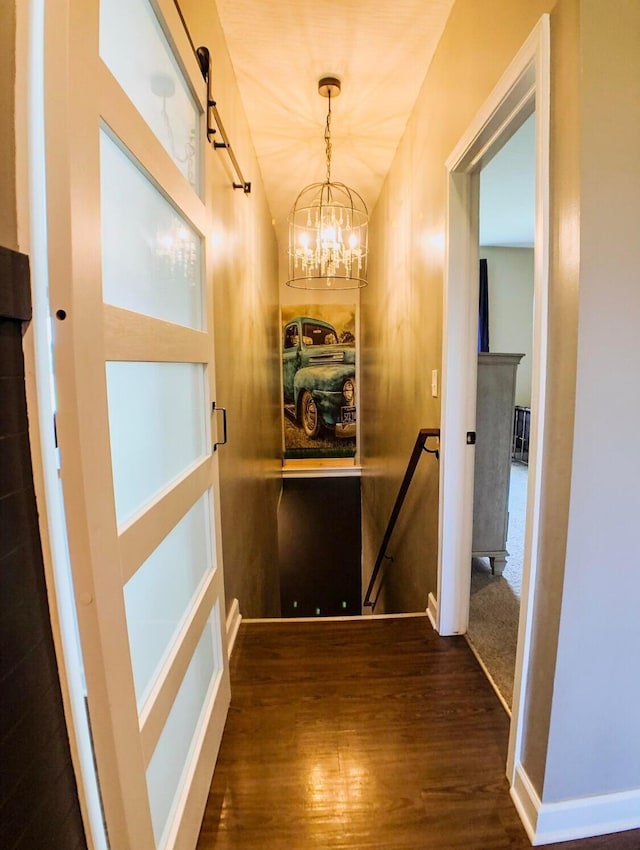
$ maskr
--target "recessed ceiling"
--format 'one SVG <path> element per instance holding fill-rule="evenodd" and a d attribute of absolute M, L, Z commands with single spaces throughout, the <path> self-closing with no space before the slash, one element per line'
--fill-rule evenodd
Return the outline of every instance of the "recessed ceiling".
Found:
<path fill-rule="evenodd" d="M 480 173 L 480 244 L 484 246 L 519 247 L 533 247 L 535 222 L 535 112 L 527 120 Z"/>
<path fill-rule="evenodd" d="M 452 6 L 454 0 L 314 0 L 217 0 L 217 7 L 229 49 L 279 240 L 284 236 L 288 213 L 302 187 L 326 178 L 324 130 L 328 100 L 318 94 L 317 84 L 320 77 L 333 74 L 342 80 L 342 94 L 332 102 L 332 179 L 344 182 L 361 194 L 370 210 L 374 206 Z"/>

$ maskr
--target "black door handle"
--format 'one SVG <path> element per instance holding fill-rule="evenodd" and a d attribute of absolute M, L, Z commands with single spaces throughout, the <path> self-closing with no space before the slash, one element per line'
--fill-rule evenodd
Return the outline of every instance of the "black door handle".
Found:
<path fill-rule="evenodd" d="M 227 442 L 227 413 L 226 408 L 216 406 L 215 400 L 212 404 L 212 412 L 221 411 L 223 414 L 223 440 L 214 442 L 212 446 L 212 451 L 216 451 L 218 446 L 225 445 Z"/>

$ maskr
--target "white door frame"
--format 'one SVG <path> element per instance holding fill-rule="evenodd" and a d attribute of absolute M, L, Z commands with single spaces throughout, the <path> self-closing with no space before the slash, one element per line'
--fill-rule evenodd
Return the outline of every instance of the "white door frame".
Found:
<path fill-rule="evenodd" d="M 536 186 L 532 376 L 532 417 L 530 435 L 529 474 L 522 591 L 507 774 L 512 784 L 516 765 L 520 760 L 521 735 L 531 627 L 538 548 L 542 462 L 544 454 L 544 425 L 546 374 L 549 236 L 549 179 L 550 31 L 549 16 L 544 14 L 446 161 L 447 181 L 446 254 L 443 308 L 443 359 L 437 608 L 431 605 L 440 635 L 463 634 L 468 628 L 473 514 L 474 450 L 466 444 L 466 432 L 475 430 L 477 363 L 478 239 L 479 170 L 492 158 L 535 110 L 536 118 Z"/>

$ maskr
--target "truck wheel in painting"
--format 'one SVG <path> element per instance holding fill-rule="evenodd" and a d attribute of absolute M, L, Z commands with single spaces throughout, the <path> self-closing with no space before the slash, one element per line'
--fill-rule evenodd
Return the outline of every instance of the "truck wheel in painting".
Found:
<path fill-rule="evenodd" d="M 316 403 L 309 391 L 305 390 L 302 395 L 300 407 L 301 413 L 301 420 L 304 431 L 307 437 L 313 439 L 319 435 L 321 428 L 320 418 Z"/>

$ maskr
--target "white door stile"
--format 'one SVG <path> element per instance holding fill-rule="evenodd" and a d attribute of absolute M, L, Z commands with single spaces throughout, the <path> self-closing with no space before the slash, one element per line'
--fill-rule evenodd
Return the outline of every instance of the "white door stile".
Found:
<path fill-rule="evenodd" d="M 224 599 L 218 490 L 218 458 L 215 452 L 198 460 L 119 528 L 115 510 L 105 362 L 114 361 L 204 364 L 209 410 L 214 393 L 211 261 L 206 252 L 209 215 L 206 204 L 190 186 L 98 56 L 98 0 L 53 0 L 46 9 L 49 167 L 48 194 L 51 311 L 56 315 L 54 353 L 58 402 L 58 427 L 69 541 L 97 767 L 110 843 L 115 848 L 194 847 L 230 698 L 224 623 Z M 110 305 L 102 302 L 100 207 L 100 128 L 106 128 L 193 228 L 204 244 L 204 314 L 209 331 L 198 331 Z M 123 587 L 200 496 L 208 493 L 212 514 L 212 564 L 184 620 L 141 711 L 137 707 Z M 194 653 L 211 615 L 216 621 L 215 647 L 216 670 L 201 711 L 179 795 L 159 843 L 155 840 L 145 773 Z M 191 72 L 190 81 L 200 106 L 202 131 L 206 93 L 197 63 L 172 2 L 153 3 L 167 16 L 170 41 L 186 50 L 179 63 Z M 211 447 L 211 422 L 207 416 L 207 442 Z M 202 184 L 210 192 L 205 169 Z"/>

